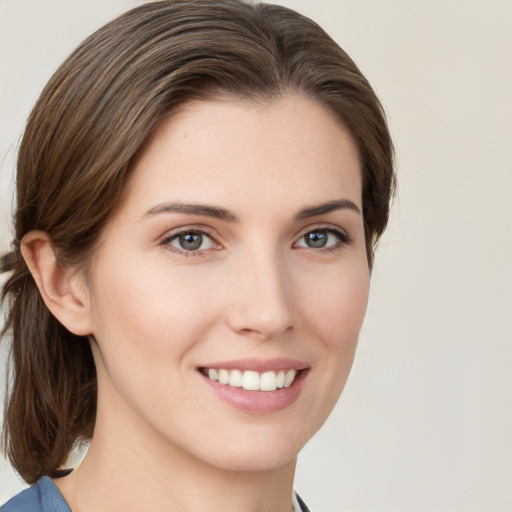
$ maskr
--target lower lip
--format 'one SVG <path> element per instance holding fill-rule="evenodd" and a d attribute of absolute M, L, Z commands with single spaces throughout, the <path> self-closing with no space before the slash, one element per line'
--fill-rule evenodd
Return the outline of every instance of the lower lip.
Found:
<path fill-rule="evenodd" d="M 199 372 L 202 377 L 215 393 L 223 400 L 229 404 L 242 411 L 256 414 L 262 414 L 274 412 L 284 409 L 289 406 L 297 400 L 301 392 L 308 370 L 301 370 L 299 374 L 294 381 L 289 387 L 278 389 L 274 391 L 249 391 L 224 384 L 212 380 L 208 377 Z"/>

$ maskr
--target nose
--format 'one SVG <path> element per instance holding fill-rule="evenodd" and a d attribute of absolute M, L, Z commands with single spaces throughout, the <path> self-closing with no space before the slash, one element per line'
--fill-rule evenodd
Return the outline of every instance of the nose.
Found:
<path fill-rule="evenodd" d="M 227 314 L 230 327 L 239 334 L 253 336 L 263 339 L 274 339 L 292 327 L 292 284 L 288 275 L 285 262 L 275 254 L 260 254 L 240 262 L 235 269 L 230 279 L 232 301 Z"/>

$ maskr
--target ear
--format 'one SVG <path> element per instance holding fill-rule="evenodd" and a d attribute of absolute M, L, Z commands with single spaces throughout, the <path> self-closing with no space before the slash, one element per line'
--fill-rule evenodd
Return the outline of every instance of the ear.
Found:
<path fill-rule="evenodd" d="M 80 277 L 76 270 L 61 265 L 58 261 L 49 235 L 43 231 L 35 230 L 26 234 L 21 241 L 21 253 L 35 281 L 43 300 L 50 311 L 68 330 L 77 335 L 85 336 L 91 334 L 90 302 L 85 284 L 81 282 Z"/>

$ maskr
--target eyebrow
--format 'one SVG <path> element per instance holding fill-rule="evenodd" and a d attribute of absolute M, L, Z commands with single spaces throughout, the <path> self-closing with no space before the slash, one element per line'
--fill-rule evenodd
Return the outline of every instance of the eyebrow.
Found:
<path fill-rule="evenodd" d="M 156 205 L 148 210 L 143 217 L 149 217 L 163 213 L 181 213 L 209 217 L 232 223 L 237 222 L 237 217 L 230 211 L 224 208 L 198 203 L 191 203 L 169 202 Z"/>
<path fill-rule="evenodd" d="M 309 207 L 302 210 L 295 215 L 295 219 L 298 220 L 307 218 L 332 212 L 337 210 L 346 209 L 352 210 L 360 215 L 361 211 L 359 207 L 353 202 L 347 199 L 336 200 L 330 201 L 326 203 L 315 206 Z"/>
<path fill-rule="evenodd" d="M 165 213 L 181 213 L 185 214 L 209 217 L 231 223 L 235 223 L 239 221 L 236 215 L 225 208 L 199 203 L 166 202 L 151 207 L 143 216 L 143 218 Z M 340 199 L 317 205 L 300 210 L 294 217 L 295 221 L 324 214 L 337 210 L 348 209 L 354 211 L 359 214 L 361 214 L 360 208 L 353 202 L 347 199 Z"/>

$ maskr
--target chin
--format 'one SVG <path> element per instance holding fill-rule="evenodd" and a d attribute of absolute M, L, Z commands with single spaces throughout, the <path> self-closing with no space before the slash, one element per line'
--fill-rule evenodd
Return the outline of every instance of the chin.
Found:
<path fill-rule="evenodd" d="M 299 452 L 311 437 L 310 432 L 306 429 L 299 431 L 295 428 L 284 425 L 278 428 L 255 427 L 248 429 L 240 428 L 228 435 L 216 437 L 212 451 L 212 444 L 202 447 L 195 444 L 194 450 L 198 456 L 210 465 L 226 471 L 255 472 L 274 471 L 295 463 Z M 305 424 L 300 425 L 303 429 Z"/>
<path fill-rule="evenodd" d="M 226 471 L 247 472 L 267 472 L 276 471 L 291 464 L 295 464 L 299 450 L 295 449 L 276 449 L 272 446 L 266 447 L 258 447 L 253 445 L 253 447 L 244 447 L 239 450 L 231 450 L 227 453 L 219 454 L 215 454 L 209 464 Z"/>

